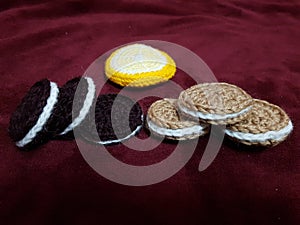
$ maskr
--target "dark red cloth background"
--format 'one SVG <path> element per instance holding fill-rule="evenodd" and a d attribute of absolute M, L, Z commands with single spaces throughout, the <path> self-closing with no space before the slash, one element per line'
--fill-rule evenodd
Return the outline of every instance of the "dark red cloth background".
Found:
<path fill-rule="evenodd" d="M 300 61 L 300 1 L 255 0 L 248 3 L 244 1 L 178 1 L 150 0 L 141 1 L 131 0 L 104 0 L 21 1 L 15 0 L 0 2 L 0 75 L 2 79 L 0 87 L 1 106 L 0 111 L 0 224 L 131 224 L 269 224 L 299 224 L 300 198 L 299 149 Z M 281 106 L 291 117 L 295 127 L 288 140 L 273 148 L 261 151 L 237 148 L 226 142 L 212 165 L 202 173 L 197 170 L 208 138 L 202 138 L 193 157 L 184 168 L 171 178 L 158 184 L 144 187 L 133 187 L 120 185 L 107 180 L 92 170 L 81 156 L 75 141 L 53 141 L 31 152 L 21 152 L 14 146 L 7 134 L 9 117 L 30 86 L 37 81 L 46 77 L 62 85 L 71 78 L 82 74 L 95 59 L 110 49 L 129 42 L 148 39 L 161 40 L 177 43 L 195 52 L 209 65 L 218 79 L 238 85 L 250 93 L 253 97 L 265 99 Z M 117 158 L 137 164 L 144 162 L 152 163 L 167 156 L 173 147 L 165 144 L 157 150 L 143 154 L 124 149 L 120 144 L 109 148 Z M 186 84 L 179 72 L 174 79 L 177 83 Z M 118 92 L 117 86 L 107 86 L 106 91 Z M 149 102 L 142 101 L 144 109 Z"/>

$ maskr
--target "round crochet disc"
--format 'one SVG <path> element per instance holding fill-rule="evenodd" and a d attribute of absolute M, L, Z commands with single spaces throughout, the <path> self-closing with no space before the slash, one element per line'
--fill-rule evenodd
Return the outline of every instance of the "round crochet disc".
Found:
<path fill-rule="evenodd" d="M 291 132 L 293 128 L 292 122 L 286 113 L 278 106 L 272 104 L 266 101 L 255 99 L 253 106 L 250 112 L 243 120 L 238 123 L 228 126 L 225 132 L 229 137 L 237 141 L 247 145 L 274 146 L 286 139 Z"/>
<path fill-rule="evenodd" d="M 138 133 L 142 126 L 143 122 L 143 115 L 142 110 L 139 103 L 135 102 L 126 96 L 114 94 L 107 94 L 103 95 L 99 95 L 94 109 L 95 114 L 93 118 L 90 114 L 84 122 L 80 130 L 80 133 L 83 138 L 88 141 L 99 144 L 112 144 L 121 142 L 133 136 Z"/>
<path fill-rule="evenodd" d="M 59 95 L 59 89 L 55 83 L 45 79 L 34 84 L 22 100 L 11 117 L 8 130 L 10 136 L 19 148 L 29 149 L 46 142 L 53 136 L 48 133 L 49 124 L 49 120 L 55 107 L 56 107 Z"/>
<path fill-rule="evenodd" d="M 168 80 L 173 77 L 176 71 L 176 66 L 174 61 L 168 54 L 164 52 L 147 45 L 141 44 L 133 44 L 118 49 L 112 53 L 106 61 L 105 66 L 105 72 L 107 77 L 112 81 L 122 86 L 143 87 L 157 84 Z"/>
<path fill-rule="evenodd" d="M 93 101 L 95 98 L 96 90 L 95 85 L 91 77 L 77 77 L 70 80 L 60 88 L 60 93 L 57 105 L 53 112 L 53 116 L 50 117 L 48 132 L 52 132 L 55 137 L 59 138 L 69 139 L 74 138 L 73 131 L 76 127 L 80 125 L 85 118 L 91 108 Z M 73 101 L 75 96 L 77 90 L 77 95 L 76 102 Z"/>
<path fill-rule="evenodd" d="M 232 124 L 242 120 L 247 114 L 251 108 L 252 102 L 253 101 L 250 95 L 240 88 L 234 85 L 229 84 L 225 83 L 203 83 L 191 87 L 181 92 L 178 100 L 178 104 L 179 108 L 184 114 L 193 118 L 198 118 L 203 121 L 207 123 L 214 124 Z"/>
<path fill-rule="evenodd" d="M 153 134 L 164 137 L 168 139 L 179 140 L 187 140 L 196 138 L 205 134 L 208 132 L 208 125 L 201 124 L 195 120 L 189 120 L 180 115 L 177 108 L 177 99 L 163 99 L 155 102 L 151 105 L 148 111 L 147 116 L 146 122 L 147 122 L 146 126 Z"/>

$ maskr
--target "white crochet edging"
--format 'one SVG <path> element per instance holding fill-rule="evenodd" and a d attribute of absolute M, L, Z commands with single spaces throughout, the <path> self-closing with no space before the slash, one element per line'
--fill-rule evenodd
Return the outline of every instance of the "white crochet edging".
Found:
<path fill-rule="evenodd" d="M 142 127 L 142 125 L 139 126 L 130 134 L 123 138 L 115 140 L 103 141 L 96 142 L 97 144 L 101 144 L 103 145 L 117 143 L 121 142 L 128 139 L 136 134 Z M 141 119 L 143 122 L 143 116 L 142 114 Z"/>
<path fill-rule="evenodd" d="M 178 105 L 181 111 L 193 117 L 200 118 L 206 120 L 225 120 L 233 118 L 238 117 L 238 116 L 248 112 L 252 107 L 253 106 L 250 106 L 244 109 L 239 112 L 235 113 L 222 115 L 214 114 L 205 114 L 201 112 L 197 111 L 192 111 L 188 109 L 179 102 L 181 101 L 178 101 Z"/>
<path fill-rule="evenodd" d="M 73 121 L 64 131 L 59 134 L 62 135 L 63 135 L 74 129 L 76 127 L 84 120 L 90 109 L 94 99 L 96 89 L 93 80 L 89 77 L 84 77 L 86 80 L 88 84 L 88 91 L 85 98 L 82 109 L 81 109 L 79 114 Z"/>
<path fill-rule="evenodd" d="M 280 141 L 283 137 L 287 136 L 293 129 L 293 126 L 291 121 L 289 121 L 288 125 L 282 129 L 277 131 L 269 131 L 265 133 L 259 134 L 246 133 L 235 131 L 230 130 L 226 129 L 225 132 L 228 136 L 241 140 L 245 140 L 251 142 L 262 142 L 270 140 Z"/>
<path fill-rule="evenodd" d="M 50 94 L 47 100 L 46 106 L 44 107 L 42 112 L 39 117 L 36 123 L 25 136 L 23 139 L 15 143 L 19 147 L 23 147 L 32 141 L 36 136 L 43 128 L 43 127 L 47 122 L 49 118 L 50 117 L 56 103 L 57 103 L 58 99 L 59 90 L 55 82 L 50 82 L 50 88 L 51 86 Z"/>
<path fill-rule="evenodd" d="M 147 124 L 150 130 L 151 130 L 163 136 L 181 137 L 189 135 L 197 134 L 201 135 L 204 134 L 204 127 L 200 125 L 195 125 L 190 127 L 175 129 L 171 129 L 160 127 L 155 124 L 147 117 Z"/>

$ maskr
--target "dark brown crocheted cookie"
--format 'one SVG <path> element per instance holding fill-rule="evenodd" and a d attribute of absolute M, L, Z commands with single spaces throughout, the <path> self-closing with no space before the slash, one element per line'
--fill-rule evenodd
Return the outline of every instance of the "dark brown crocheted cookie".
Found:
<path fill-rule="evenodd" d="M 94 143 L 103 144 L 112 144 L 121 142 L 135 135 L 139 131 L 142 126 L 143 120 L 143 114 L 140 105 L 136 102 L 127 97 L 122 95 L 112 94 L 107 94 L 103 95 L 100 95 L 97 100 L 96 105 L 94 117 L 93 117 L 92 113 L 89 115 L 82 125 L 80 132 L 81 136 L 86 140 Z"/>
<path fill-rule="evenodd" d="M 89 111 L 95 98 L 95 85 L 92 78 L 86 77 L 76 77 L 69 81 L 60 88 L 60 94 L 57 106 L 54 110 L 50 122 L 48 132 L 52 132 L 56 138 L 60 138 L 69 139 L 74 138 L 73 131 L 76 127 L 80 125 L 85 118 Z M 76 93 L 76 102 L 73 101 Z"/>
<path fill-rule="evenodd" d="M 56 107 L 59 96 L 59 89 L 55 83 L 48 80 L 44 79 L 33 85 L 17 107 L 15 111 L 11 116 L 8 131 L 10 136 L 17 146 L 23 149 L 30 149 L 36 146 L 46 142 L 53 137 L 47 131 L 49 127 L 49 121 L 53 111 Z"/>

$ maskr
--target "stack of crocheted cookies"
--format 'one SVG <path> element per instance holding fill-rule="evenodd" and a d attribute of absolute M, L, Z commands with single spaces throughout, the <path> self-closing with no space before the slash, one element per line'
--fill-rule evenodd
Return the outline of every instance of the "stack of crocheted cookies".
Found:
<path fill-rule="evenodd" d="M 69 81 L 60 88 L 55 83 L 45 79 L 34 84 L 10 118 L 9 134 L 18 147 L 25 149 L 29 149 L 53 139 L 59 139 L 74 138 L 73 130 L 79 128 L 81 137 L 90 142 L 100 144 L 107 144 L 118 143 L 133 136 L 141 129 L 143 122 L 143 113 L 139 104 L 128 97 L 116 94 L 109 94 L 99 95 L 96 100 L 96 89 L 93 80 L 88 77 L 78 77 Z M 191 87 L 181 92 L 178 99 L 164 99 L 154 102 L 148 110 L 146 121 L 147 128 L 156 135 L 176 140 L 189 140 L 207 134 L 211 125 L 226 125 L 225 134 L 230 138 L 238 142 L 249 145 L 274 146 L 287 138 L 293 128 L 292 122 L 286 113 L 280 107 L 262 100 L 254 99 L 242 89 L 234 85 L 223 83 L 203 83 Z M 74 102 L 76 92 L 77 98 Z"/>
<path fill-rule="evenodd" d="M 207 134 L 209 129 L 209 125 L 226 125 L 225 133 L 230 138 L 241 143 L 249 145 L 274 146 L 287 138 L 293 127 L 290 119 L 286 113 L 280 107 L 263 100 L 254 99 L 242 89 L 234 85 L 225 83 L 203 83 L 191 87 L 181 92 L 178 99 L 164 99 L 154 102 L 149 108 L 146 121 L 148 129 L 156 135 L 163 136 L 170 139 L 181 140 L 186 140 L 195 138 Z"/>
<path fill-rule="evenodd" d="M 81 83 L 79 77 L 71 80 L 61 87 L 60 87 L 54 82 L 44 79 L 36 83 L 32 86 L 14 112 L 11 117 L 8 131 L 10 136 L 19 148 L 26 149 L 30 149 L 44 143 L 53 138 L 72 138 L 73 135 L 72 130 L 81 124 L 87 115 L 92 104 L 95 94 L 95 86 L 93 81 L 91 78 L 85 77 Z M 75 92 L 78 87 L 78 95 L 83 97 L 74 105 L 74 113 L 76 117 L 72 122 L 72 109 Z"/>
<path fill-rule="evenodd" d="M 52 139 L 74 139 L 73 129 L 79 129 L 81 137 L 90 142 L 101 144 L 108 144 L 120 142 L 129 138 L 137 133 L 142 126 L 143 120 L 143 114 L 140 105 L 124 95 L 110 94 L 99 95 L 96 100 L 96 88 L 93 79 L 89 77 L 76 77 L 60 87 L 54 82 L 44 79 L 34 84 L 30 89 L 14 112 L 11 117 L 8 131 L 10 136 L 17 146 L 24 150 L 28 150 L 38 146 Z M 118 109 L 113 111 L 113 106 Z"/>

